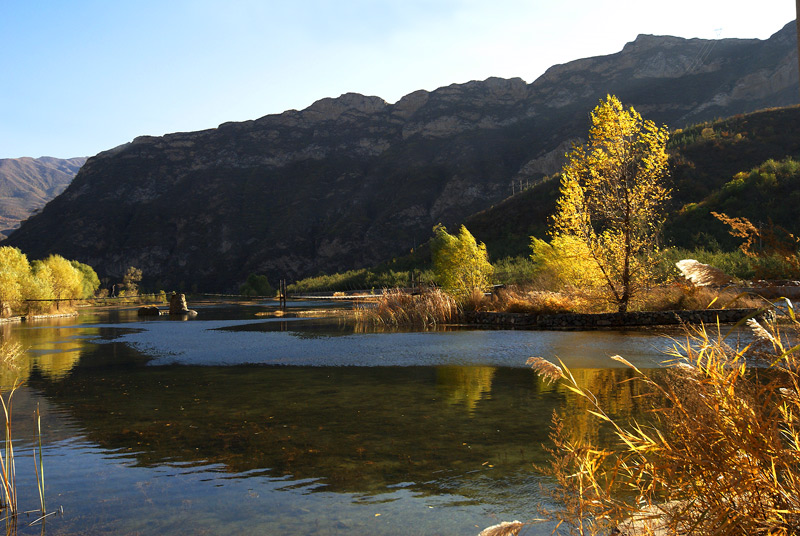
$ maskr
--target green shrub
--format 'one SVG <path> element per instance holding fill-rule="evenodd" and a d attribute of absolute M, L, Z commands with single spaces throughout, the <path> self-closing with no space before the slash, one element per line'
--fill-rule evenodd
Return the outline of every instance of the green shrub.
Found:
<path fill-rule="evenodd" d="M 267 276 L 264 275 L 250 274 L 247 278 L 246 282 L 240 287 L 240 294 L 244 296 L 248 296 L 252 297 L 257 296 L 275 296 L 275 291 L 269 282 Z"/>

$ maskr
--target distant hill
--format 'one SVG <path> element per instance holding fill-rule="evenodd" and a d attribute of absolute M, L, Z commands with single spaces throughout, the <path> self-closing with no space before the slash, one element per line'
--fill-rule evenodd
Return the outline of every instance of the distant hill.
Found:
<path fill-rule="evenodd" d="M 798 93 L 796 30 L 793 22 L 767 40 L 743 39 L 707 40 L 641 35 L 618 53 L 556 65 L 532 83 L 494 78 L 412 93 L 391 105 L 378 98 L 352 94 L 320 100 L 308 108 L 239 123 L 227 123 L 206 131 L 139 138 L 89 159 L 68 189 L 20 227 L 4 243 L 18 246 L 35 258 L 55 251 L 94 266 L 102 276 L 120 278 L 128 265 L 140 267 L 151 285 L 172 288 L 233 290 L 252 272 L 266 274 L 273 281 L 373 265 L 406 252 L 429 237 L 434 224 L 453 225 L 556 172 L 571 141 L 586 135 L 588 112 L 610 92 L 651 120 L 676 128 L 700 121 L 795 103 Z M 523 193 L 537 203 L 554 193 L 552 184 Z M 545 225 L 544 209 L 532 227 Z"/>
<path fill-rule="evenodd" d="M 665 226 L 665 245 L 693 248 L 698 247 L 721 247 L 733 249 L 741 242 L 729 235 L 727 226 L 716 220 L 709 212 L 724 212 L 733 217 L 746 217 L 756 224 L 767 225 L 771 221 L 800 236 L 800 220 L 797 216 L 797 204 L 800 200 L 800 177 L 794 166 L 764 165 L 769 160 L 781 161 L 790 158 L 800 161 L 800 107 L 794 106 L 737 115 L 727 119 L 701 123 L 674 133 L 669 146 L 673 198 L 668 210 L 670 215 Z M 546 238 L 549 216 L 553 214 L 560 184 L 558 177 L 553 176 L 549 180 L 516 194 L 485 210 L 468 217 L 464 222 L 477 239 L 483 241 L 494 258 L 527 254 L 531 235 Z"/>
<path fill-rule="evenodd" d="M 49 157 L 33 158 L 0 159 L 0 239 L 4 238 L 24 220 L 34 212 L 40 209 L 50 200 L 57 196 L 67 187 L 87 158 L 58 159 Z"/>

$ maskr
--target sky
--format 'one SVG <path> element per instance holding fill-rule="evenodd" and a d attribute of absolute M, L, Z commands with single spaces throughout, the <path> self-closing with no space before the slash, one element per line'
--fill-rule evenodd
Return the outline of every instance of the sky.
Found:
<path fill-rule="evenodd" d="M 304 109 L 319 99 L 351 92 L 378 96 L 392 104 L 408 93 L 497 76 L 534 81 L 550 66 L 581 58 L 615 53 L 639 34 L 671 35 L 689 38 L 767 38 L 795 18 L 795 2 L 788 0 L 672 0 L 665 2 L 643 0 L 135 0 L 0 0 L 0 158 L 51 156 L 61 158 L 91 156 L 140 136 L 213 128 L 224 122 L 249 120 L 291 109 Z"/>

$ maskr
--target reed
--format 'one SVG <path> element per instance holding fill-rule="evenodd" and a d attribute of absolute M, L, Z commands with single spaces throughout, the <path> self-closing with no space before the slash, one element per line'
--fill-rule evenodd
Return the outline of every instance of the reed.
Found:
<path fill-rule="evenodd" d="M 582 535 L 618 532 L 625 534 L 694 534 L 706 536 L 800 534 L 800 344 L 800 325 L 788 300 L 784 325 L 752 320 L 737 327 L 749 327 L 751 335 L 738 339 L 738 330 L 723 331 L 719 326 L 689 328 L 682 340 L 675 340 L 665 372 L 647 375 L 619 355 L 612 358 L 632 369 L 650 408 L 643 420 L 619 421 L 609 415 L 593 394 L 578 384 L 566 366 L 535 357 L 529 361 L 534 370 L 561 384 L 585 401 L 599 424 L 612 430 L 616 441 L 602 448 L 570 433 L 568 424 L 554 415 L 550 464 L 542 470 L 554 480 L 553 495 L 560 506 L 546 513 L 560 524 L 556 532 Z"/>
<path fill-rule="evenodd" d="M 17 512 L 17 495 L 15 477 L 15 467 L 11 425 L 13 395 L 20 384 L 16 380 L 10 391 L 6 395 L 0 391 L 0 404 L 2 408 L 4 419 L 4 448 L 0 456 L 0 486 L 2 486 L 2 496 L 0 500 L 3 506 L 13 514 Z M 15 341 L 3 340 L 0 344 L 0 364 L 5 368 L 13 370 L 17 369 L 17 362 L 22 353 L 22 346 Z"/>
<path fill-rule="evenodd" d="M 4 437 L 5 443 L 3 452 L 0 456 L 0 477 L 3 490 L 3 503 L 12 515 L 17 512 L 17 494 L 15 476 L 15 464 L 11 425 L 12 405 L 13 396 L 19 385 L 16 382 L 7 395 L 0 393 L 0 403 L 3 411 L 5 424 L 4 429 Z"/>
<path fill-rule="evenodd" d="M 12 432 L 13 398 L 22 381 L 16 380 L 10 390 L 6 393 L 0 392 L 0 404 L 2 408 L 5 426 L 4 431 L 4 448 L 0 453 L 0 486 L 3 490 L 0 494 L 0 505 L 6 509 L 4 518 L 6 526 L 6 534 L 16 534 L 17 528 L 17 519 L 19 515 L 16 479 L 15 455 Z M 51 513 L 46 512 L 44 480 L 43 455 L 41 421 L 41 415 L 37 404 L 35 415 L 35 429 L 34 436 L 35 444 L 33 456 L 40 502 L 40 517 L 34 521 L 30 525 L 38 523 L 50 516 L 63 511 L 63 508 Z M 21 344 L 11 341 L 0 341 L 0 365 L 13 370 L 17 368 L 17 361 L 23 352 Z"/>
<path fill-rule="evenodd" d="M 41 417 L 38 403 L 35 414 L 36 420 L 36 432 L 35 430 L 36 447 L 33 458 L 37 479 L 37 484 L 42 515 L 46 514 L 44 478 L 43 457 L 41 425 Z"/>
<path fill-rule="evenodd" d="M 399 290 L 390 290 L 383 293 L 375 302 L 359 306 L 355 312 L 356 322 L 387 326 L 417 326 L 428 327 L 450 322 L 458 315 L 459 309 L 458 305 L 454 299 L 446 293 L 438 289 L 424 289 L 418 294 L 412 294 Z"/>

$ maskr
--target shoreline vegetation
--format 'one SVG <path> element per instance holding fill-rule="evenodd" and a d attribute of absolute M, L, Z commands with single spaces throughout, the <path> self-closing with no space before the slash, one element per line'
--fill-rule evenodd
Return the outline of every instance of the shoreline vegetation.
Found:
<path fill-rule="evenodd" d="M 580 385 L 561 360 L 532 357 L 527 361 L 534 371 L 549 382 L 559 383 L 578 395 L 598 424 L 610 430 L 617 440 L 609 445 L 596 445 L 558 415 L 553 415 L 551 461 L 538 469 L 556 484 L 549 489 L 557 507 L 540 512 L 540 517 L 560 523 L 554 533 L 646 535 L 651 534 L 697 534 L 709 536 L 764 534 L 786 536 L 800 533 L 800 347 L 796 345 L 800 327 L 791 302 L 785 299 L 785 324 L 751 318 L 735 326 L 747 326 L 753 338 L 747 343 L 719 327 L 714 330 L 704 325 L 687 327 L 684 341 L 676 340 L 662 373 L 642 372 L 620 355 L 609 358 L 633 370 L 633 381 L 651 407 L 642 418 L 625 421 L 612 418 L 595 395 Z M 481 531 L 480 536 L 515 535 L 532 522 L 513 521 L 499 524 Z"/>
<path fill-rule="evenodd" d="M 142 271 L 134 267 L 129 267 L 119 283 L 111 287 L 116 295 L 110 297 L 108 289 L 101 289 L 101 280 L 91 266 L 53 254 L 42 260 L 29 261 L 26 254 L 14 247 L 4 246 L 0 248 L 0 319 L 72 314 L 77 306 L 102 303 L 110 300 L 119 304 L 161 303 L 166 301 L 166 294 L 163 290 L 154 294 L 139 293 L 139 284 L 142 278 Z"/>

